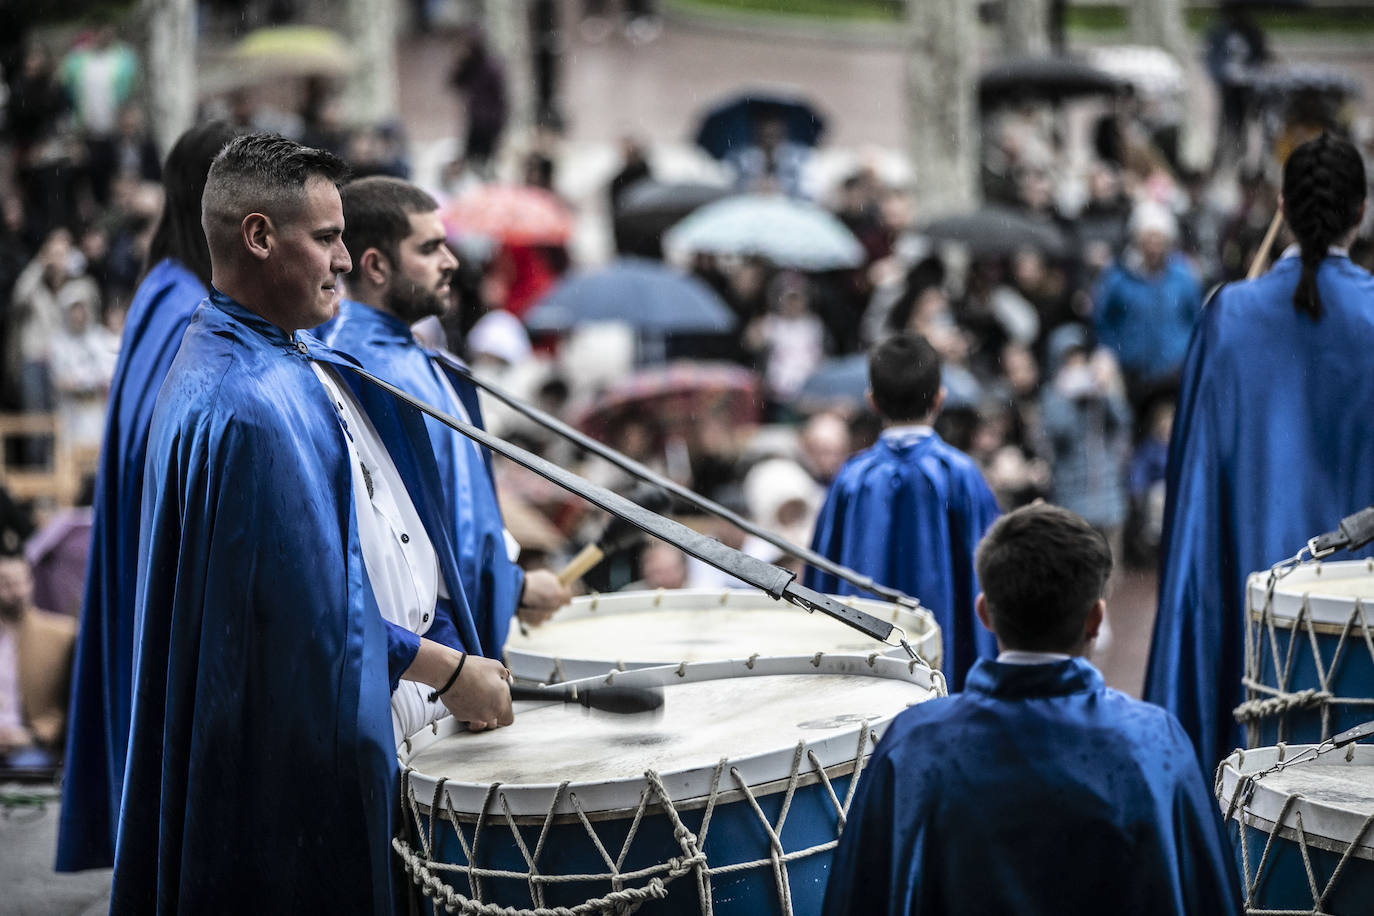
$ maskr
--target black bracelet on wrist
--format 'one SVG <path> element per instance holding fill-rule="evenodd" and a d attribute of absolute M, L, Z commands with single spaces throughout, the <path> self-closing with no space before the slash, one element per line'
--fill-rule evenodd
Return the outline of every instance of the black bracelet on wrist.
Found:
<path fill-rule="evenodd" d="M 428 695 L 428 702 L 434 703 L 451 688 L 458 678 L 462 671 L 468 656 L 466 652 L 463 652 L 452 674 L 443 686 L 432 692 Z"/>

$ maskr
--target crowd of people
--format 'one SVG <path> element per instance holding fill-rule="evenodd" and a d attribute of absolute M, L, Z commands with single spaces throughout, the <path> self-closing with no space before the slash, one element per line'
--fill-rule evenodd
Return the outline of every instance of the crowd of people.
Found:
<path fill-rule="evenodd" d="M 346 127 L 328 85 L 311 83 L 301 110 L 285 118 L 244 89 L 222 98 L 161 158 L 137 104 L 138 57 L 110 25 L 84 32 L 59 60 L 34 43 L 8 72 L 5 141 L 13 168 L 0 187 L 1 402 L 14 411 L 57 416 L 60 446 L 92 452 L 94 518 L 70 724 L 51 703 L 53 661 L 39 678 L 23 653 L 71 656 L 75 624 L 33 606 L 26 560 L 0 559 L 0 751 L 11 768 L 51 768 L 67 753 L 60 869 L 116 864 L 116 911 L 253 903 L 281 891 L 272 864 L 288 852 L 302 862 L 296 899 L 386 911 L 394 891 L 388 856 L 391 751 L 399 740 L 447 714 L 482 730 L 512 721 L 500 650 L 512 618 L 537 625 L 570 597 L 548 568 L 601 528 L 597 513 L 428 418 L 400 409 L 354 373 L 356 360 L 428 402 L 624 493 L 630 479 L 514 411 L 478 401 L 465 367 L 570 421 L 588 423 L 620 379 L 659 360 L 731 365 L 746 382 L 669 412 L 651 399 L 616 406 L 611 445 L 775 533 L 924 599 L 942 624 L 950 689 L 1006 698 L 1002 687 L 1108 697 L 1211 765 L 1228 738 L 1212 714 L 1230 692 L 1211 683 L 1177 696 L 1189 644 L 1163 612 L 1149 689 L 1183 724 L 1105 689 L 1083 656 L 1099 637 L 1113 556 L 1150 564 L 1164 545 L 1169 444 L 1181 385 L 1189 418 L 1206 409 L 1199 366 L 1185 366 L 1209 289 L 1245 275 L 1278 204 L 1278 167 L 1190 172 L 1133 104 L 1100 106 L 1090 149 L 1071 149 L 1052 106 L 1024 100 L 985 113 L 981 168 L 986 198 L 1026 230 L 1014 238 L 955 237 L 914 210 L 910 190 L 860 166 L 832 188 L 814 185 L 811 148 L 767 110 L 723 163 L 737 192 L 813 200 L 851 232 L 863 256 L 850 268 L 816 271 L 750 254 L 670 253 L 728 307 L 733 330 L 646 342 L 632 328 L 593 326 L 555 335 L 530 331 L 525 318 L 573 267 L 568 243 L 475 238 L 445 223 L 441 201 L 495 182 L 508 114 L 500 65 L 474 30 L 462 32 L 450 83 L 467 101 L 462 154 L 426 189 L 414 184 L 403 134 L 396 125 Z M 1282 195 L 1297 249 L 1271 276 L 1293 273 L 1311 320 L 1342 300 L 1317 293 L 1318 266 L 1331 245 L 1358 265 L 1374 255 L 1362 240 L 1365 151 L 1327 136 L 1300 148 Z M 1200 768 L 1123 792 L 1186 796 L 1206 880 L 1187 889 L 1226 911 L 1236 898 Z M 731 583 L 719 570 L 655 543 L 589 574 L 589 588 L 674 588 Z M 1047 599 L 1016 573 L 1038 535 L 1057 538 L 1068 594 L 1047 617 L 1031 610 Z M 702 521 L 722 542 L 797 571 L 827 593 L 855 590 L 772 543 Z M 520 182 L 558 197 L 558 144 L 544 133 L 519 161 Z M 632 141 L 607 188 L 610 218 L 636 183 L 656 180 L 652 154 Z M 307 802 L 286 797 L 287 771 L 301 765 L 344 774 Z M 1054 718 L 1065 756 L 1098 723 L 1067 700 Z M 861 383 L 838 390 L 814 383 L 837 360 L 867 354 Z M 245 836 L 269 820 L 293 825 L 228 858 L 215 855 L 224 835 Z M 229 775 L 260 765 L 263 790 L 250 799 L 215 792 Z M 874 827 L 848 832 L 838 861 L 867 860 Z M 624 254 L 663 253 L 661 236 L 616 238 Z M 1054 668 L 1063 685 L 1031 684 L 1016 667 Z M 1183 601 L 1199 587 L 1186 569 L 1164 582 Z M 21 440 L 16 457 L 42 463 L 46 447 Z M 1078 887 L 1084 899 L 1110 899 L 1120 886 Z M 280 744 L 292 752 L 262 765 L 256 749 Z M 292 647 L 295 663 L 283 667 L 265 647 Z M 1260 546 L 1243 544 L 1240 561 L 1258 569 Z M 1176 539 L 1194 509 L 1173 507 Z M 883 750 L 894 767 L 908 750 L 890 741 Z M 859 904 L 832 889 L 831 911 Z M 960 698 L 922 713 L 954 716 Z M 7 525 L 31 531 L 21 506 Z M 1042 497 L 1067 510 L 1025 509 Z M 340 878 L 338 860 L 364 864 Z"/>

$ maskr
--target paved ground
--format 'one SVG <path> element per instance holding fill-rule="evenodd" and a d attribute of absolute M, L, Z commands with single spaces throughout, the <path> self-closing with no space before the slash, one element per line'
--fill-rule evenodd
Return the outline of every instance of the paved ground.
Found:
<path fill-rule="evenodd" d="M 74 875 L 57 875 L 52 872 L 56 843 L 58 808 L 53 790 L 8 784 L 0 786 L 0 916 L 94 916 L 107 911 L 111 874 L 107 869 Z M 45 794 L 53 799 L 46 804 L 14 806 L 10 804 L 16 795 L 36 796 Z"/>

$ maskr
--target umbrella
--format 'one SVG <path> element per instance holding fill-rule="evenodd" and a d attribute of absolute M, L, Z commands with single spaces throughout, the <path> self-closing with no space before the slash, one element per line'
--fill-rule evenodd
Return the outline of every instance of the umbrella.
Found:
<path fill-rule="evenodd" d="M 1134 87 L 1140 95 L 1150 97 L 1172 96 L 1185 92 L 1187 88 L 1187 75 L 1183 68 L 1173 56 L 1161 48 L 1146 46 L 1111 46 L 1092 49 L 1088 52 L 1087 61 L 1092 65 Z"/>
<path fill-rule="evenodd" d="M 573 218 L 558 198 L 548 191 L 536 187 L 492 184 L 478 187 L 447 204 L 440 214 L 450 235 L 480 235 L 509 245 L 561 245 L 567 241 L 573 231 Z"/>
<path fill-rule="evenodd" d="M 731 428 L 757 424 L 762 400 L 757 376 L 752 372 L 731 364 L 694 361 L 676 363 L 635 372 L 610 385 L 591 402 L 573 410 L 574 424 L 588 434 L 604 441 L 610 439 L 630 424 L 637 422 L 648 427 L 659 445 L 669 436 L 683 437 L 709 417 L 715 417 Z"/>
<path fill-rule="evenodd" d="M 814 147 L 825 132 L 825 120 L 807 99 L 791 94 L 767 91 L 760 91 L 734 96 L 715 105 L 703 116 L 695 137 L 695 144 L 717 159 L 724 159 L 731 151 L 755 144 L 758 123 L 766 119 L 782 120 L 791 142 Z"/>
<path fill-rule="evenodd" d="M 1115 95 L 1125 86 L 1118 78 L 1086 63 L 1063 57 L 1027 57 L 1010 60 L 987 69 L 979 77 L 979 105 L 985 109 L 1027 98 L 1058 102 L 1074 97 L 1096 95 Z"/>
<path fill-rule="evenodd" d="M 636 183 L 625 192 L 613 216 L 614 232 L 617 250 L 623 254 L 634 254 L 646 257 L 660 257 L 662 235 L 673 225 L 700 207 L 732 194 L 731 190 L 720 186 L 697 183 L 662 183 L 650 179 Z"/>
<path fill-rule="evenodd" d="M 664 237 L 664 248 L 674 251 L 763 257 L 780 267 L 809 271 L 822 271 L 856 267 L 864 263 L 865 250 L 848 228 L 829 212 L 811 203 L 775 195 L 750 194 L 730 197 L 702 207 L 671 229 Z"/>
<path fill-rule="evenodd" d="M 869 385 L 867 353 L 859 353 L 826 359 L 807 380 L 794 398 L 794 402 L 806 412 L 832 407 L 864 404 Z M 945 408 L 950 409 L 975 406 L 981 397 L 981 389 L 974 377 L 964 368 L 947 364 L 943 367 L 941 382 L 946 391 Z"/>
<path fill-rule="evenodd" d="M 342 36 L 330 29 L 312 26 L 291 25 L 263 28 L 252 31 L 234 45 L 222 60 L 226 71 L 216 83 L 259 83 L 276 79 L 315 76 L 343 77 L 354 68 L 356 55 Z"/>
<path fill-rule="evenodd" d="M 975 255 L 1001 256 L 1010 255 L 1023 248 L 1033 248 L 1052 258 L 1065 257 L 1070 253 L 1070 246 L 1064 233 L 1053 224 L 1032 219 L 1017 210 L 994 205 L 984 207 L 971 213 L 937 219 L 917 229 L 918 233 L 938 239 L 965 243 Z"/>
<path fill-rule="evenodd" d="M 532 332 L 568 330 L 581 323 L 596 321 L 618 321 L 630 324 L 640 330 L 659 333 L 729 333 L 737 323 L 735 315 L 711 288 L 699 280 L 654 261 L 636 258 L 623 258 L 601 269 L 579 272 L 561 282 L 539 301 L 525 317 L 526 326 Z"/>

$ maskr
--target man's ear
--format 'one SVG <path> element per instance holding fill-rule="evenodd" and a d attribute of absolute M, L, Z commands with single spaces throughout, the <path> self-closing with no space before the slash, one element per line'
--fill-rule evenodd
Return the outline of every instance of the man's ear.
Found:
<path fill-rule="evenodd" d="M 980 592 L 976 599 L 975 610 L 978 619 L 984 628 L 990 632 L 994 632 L 984 593 Z"/>
<path fill-rule="evenodd" d="M 392 266 L 388 258 L 378 248 L 368 248 L 362 254 L 359 264 L 361 268 L 360 276 L 370 285 L 378 287 L 383 287 L 387 285 L 391 276 Z"/>
<path fill-rule="evenodd" d="M 262 213 L 253 212 L 247 215 L 241 223 L 241 237 L 245 247 L 250 256 L 259 260 L 266 260 L 270 255 L 275 245 L 275 228 L 270 218 Z"/>
<path fill-rule="evenodd" d="M 1083 637 L 1085 643 L 1089 643 L 1097 638 L 1105 616 L 1105 599 L 1099 598 L 1090 611 L 1085 622 Z"/>

